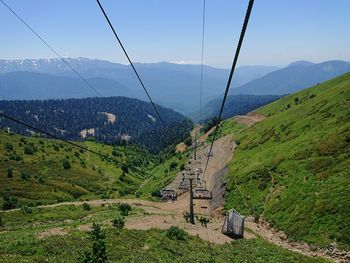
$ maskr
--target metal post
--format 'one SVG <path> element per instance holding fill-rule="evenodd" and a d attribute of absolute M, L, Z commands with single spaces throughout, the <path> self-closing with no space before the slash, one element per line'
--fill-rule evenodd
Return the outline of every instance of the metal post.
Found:
<path fill-rule="evenodd" d="M 197 139 L 195 138 L 194 152 L 194 160 L 198 159 L 197 158 L 197 154 L 196 156 L 197 152 Z"/>
<path fill-rule="evenodd" d="M 193 195 L 192 184 L 193 178 L 189 178 L 190 184 L 190 210 L 189 214 L 190 216 L 189 220 L 191 224 L 195 224 L 194 218 L 193 203 Z"/>

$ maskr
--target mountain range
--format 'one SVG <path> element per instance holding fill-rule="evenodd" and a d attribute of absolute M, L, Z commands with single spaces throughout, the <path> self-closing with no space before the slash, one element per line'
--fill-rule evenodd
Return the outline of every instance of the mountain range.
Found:
<path fill-rule="evenodd" d="M 0 99 L 6 100 L 25 99 L 44 99 L 77 98 L 97 96 L 97 94 L 75 75 L 67 65 L 59 59 L 27 59 L 23 60 L 0 60 Z M 134 63 L 151 96 L 158 104 L 169 107 L 184 114 L 191 112 L 197 109 L 199 105 L 200 73 L 201 65 L 186 65 L 163 62 L 146 64 L 140 63 Z M 147 98 L 130 66 L 106 61 L 81 58 L 66 58 L 65 60 L 83 77 L 87 79 L 99 93 L 105 96 L 124 96 L 146 100 Z M 225 69 L 221 69 L 208 66 L 204 66 L 203 93 L 203 103 L 219 96 L 224 90 L 229 72 Z M 237 69 L 233 86 L 237 87 L 273 71 L 279 68 L 266 66 L 244 66 Z"/>
<path fill-rule="evenodd" d="M 232 94 L 271 95 L 280 95 L 292 93 L 317 84 L 324 81 L 328 80 L 348 72 L 350 72 L 350 63 L 348 62 L 335 60 L 316 64 L 308 61 L 297 61 L 282 69 L 271 72 L 260 78 L 251 81 L 235 89 L 231 89 Z"/>

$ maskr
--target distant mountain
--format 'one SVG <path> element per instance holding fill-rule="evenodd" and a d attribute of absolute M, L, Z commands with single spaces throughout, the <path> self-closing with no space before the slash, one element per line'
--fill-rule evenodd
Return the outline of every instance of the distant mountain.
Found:
<path fill-rule="evenodd" d="M 300 90 L 330 79 L 345 73 L 350 72 L 350 63 L 343 61 L 329 61 L 317 64 L 305 61 L 299 61 L 289 65 L 288 67 L 272 72 L 258 79 L 249 82 L 235 89 L 232 89 L 232 94 L 250 94 L 259 95 L 274 94 L 279 95 L 296 92 Z"/>
<path fill-rule="evenodd" d="M 4 99 L 29 99 L 81 97 L 96 96 L 96 94 L 91 94 L 88 87 L 59 59 L 28 59 L 24 60 L 0 60 L 0 74 L 2 74 L 0 84 L 0 93 L 8 93 L 0 98 Z M 199 96 L 200 74 L 200 65 L 187 65 L 163 62 L 159 63 L 134 63 L 151 95 L 158 104 L 172 108 L 184 114 L 191 112 L 198 108 L 199 99 L 195 99 Z M 70 65 L 91 82 L 104 96 L 124 96 L 142 99 L 147 99 L 130 66 L 106 61 L 81 58 L 66 58 Z M 228 75 L 228 70 L 204 66 L 203 102 L 206 102 L 220 95 L 225 87 Z M 237 68 L 232 87 L 237 87 L 277 69 L 276 67 L 256 66 L 246 66 Z M 45 74 L 45 75 L 16 75 L 6 76 L 10 73 L 14 74 L 20 71 Z M 45 81 L 50 81 L 53 91 L 49 96 L 45 94 L 48 87 Z M 57 77 L 63 77 L 66 79 L 58 79 L 48 78 L 47 74 Z M 54 90 L 59 90 L 62 85 L 62 91 L 57 94 Z M 42 95 L 38 94 L 37 89 L 45 93 Z M 74 87 L 72 90 L 64 87 Z M 77 79 L 75 81 L 66 77 Z"/>
<path fill-rule="evenodd" d="M 79 98 L 94 97 L 98 96 L 96 92 L 82 81 L 80 79 L 71 77 L 56 76 L 47 74 L 30 72 L 13 72 L 0 75 L 0 88 L 1 86 L 0 100 L 32 100 L 37 99 L 41 100 L 50 99 L 56 99 Z M 115 96 L 113 95 L 136 97 L 140 96 L 140 92 L 134 92 L 115 80 L 103 78 L 89 78 L 88 80 L 98 92 L 106 96 Z"/>
<path fill-rule="evenodd" d="M 177 143 L 188 137 L 193 124 L 189 119 L 178 113 L 172 110 L 157 106 L 159 112 L 167 127 L 167 130 L 164 129 L 151 104 L 137 99 L 133 99 L 122 97 L 111 97 L 107 98 L 89 98 L 81 99 L 30 101 L 0 101 L 0 111 L 24 121 L 38 128 L 51 132 L 57 136 L 72 140 L 80 140 L 93 138 L 97 141 L 106 142 L 126 141 L 137 144 L 147 149 L 151 152 L 158 152 L 171 144 Z M 8 120 L 0 118 L 0 128 L 8 128 L 17 133 L 25 135 L 32 135 L 32 131 L 29 130 Z"/>
<path fill-rule="evenodd" d="M 232 117 L 236 115 L 243 115 L 258 108 L 267 104 L 280 98 L 282 96 L 274 95 L 229 95 L 226 101 L 222 118 L 225 119 Z M 194 121 L 198 122 L 202 122 L 211 118 L 215 116 L 218 116 L 222 102 L 222 98 L 218 98 L 212 100 L 203 106 L 201 116 L 200 118 L 199 110 L 189 115 Z"/>

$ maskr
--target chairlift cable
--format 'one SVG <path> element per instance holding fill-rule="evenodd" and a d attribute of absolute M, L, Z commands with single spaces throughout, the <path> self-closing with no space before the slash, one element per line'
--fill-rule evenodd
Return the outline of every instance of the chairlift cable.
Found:
<path fill-rule="evenodd" d="M 165 129 L 167 129 L 167 128 L 162 118 L 161 117 L 159 112 L 151 97 L 142 80 L 136 69 L 127 52 L 119 37 L 114 28 L 104 9 L 101 4 L 99 0 L 96 0 L 104 16 L 112 31 L 120 46 L 123 51 L 133 70 L 137 78 L 145 92 L 155 111 L 159 118 Z"/>
<path fill-rule="evenodd" d="M 240 51 L 242 45 L 249 20 L 252 9 L 253 8 L 254 0 L 249 0 L 249 1 L 242 28 L 241 31 L 238 43 L 233 61 L 231 69 L 227 83 L 226 88 L 222 102 L 219 115 L 217 121 L 212 139 L 210 147 L 208 154 L 204 172 L 203 174 L 203 178 L 206 172 L 210 158 L 213 146 L 217 133 L 218 128 L 224 108 L 230 86 L 235 69 L 238 59 Z"/>
<path fill-rule="evenodd" d="M 71 66 L 69 62 L 65 59 L 38 33 L 23 19 L 9 6 L 2 0 L 0 0 L 4 6 L 16 16 L 32 33 L 54 53 L 65 65 L 69 67 L 71 71 L 77 75 L 79 79 L 80 79 L 91 89 L 95 92 L 98 96 L 103 97 L 103 95 L 85 78 L 76 70 Z"/>
<path fill-rule="evenodd" d="M 120 163 L 119 161 L 106 155 L 100 153 L 92 150 L 86 147 L 80 145 L 73 142 L 57 136 L 51 133 L 46 131 L 39 128 L 37 128 L 29 124 L 17 119 L 2 112 L 0 112 L 0 117 L 2 117 L 21 125 L 26 127 L 30 129 L 53 138 L 64 142 L 80 149 L 91 153 L 114 162 L 115 163 Z"/>

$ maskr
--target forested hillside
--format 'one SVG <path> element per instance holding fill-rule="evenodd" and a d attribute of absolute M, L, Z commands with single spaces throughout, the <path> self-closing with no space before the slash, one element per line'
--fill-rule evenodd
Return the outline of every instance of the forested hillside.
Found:
<path fill-rule="evenodd" d="M 350 155 L 350 73 L 291 95 L 290 95 L 257 110 L 268 118 L 245 130 L 232 119 L 223 122 L 221 134 L 233 134 L 238 146 L 230 166 L 230 172 L 228 178 L 228 193 L 226 203 L 226 209 L 234 207 L 244 214 L 264 217 L 275 227 L 284 231 L 292 239 L 303 240 L 309 243 L 325 246 L 334 242 L 339 246 L 349 249 L 350 245 L 349 233 L 350 211 L 350 182 L 349 177 Z"/>
<path fill-rule="evenodd" d="M 35 127 L 48 131 L 58 136 L 71 140 L 80 140 L 93 139 L 100 142 L 107 142 L 111 143 L 125 141 L 136 144 L 145 148 L 154 153 L 163 149 L 167 146 L 181 141 L 189 136 L 189 132 L 192 127 L 192 122 L 188 119 L 175 111 L 158 106 L 157 108 L 161 116 L 167 127 L 166 131 L 157 116 L 151 104 L 139 100 L 122 97 L 112 97 L 108 98 L 95 98 L 39 101 L 0 101 L 0 111 L 14 117 L 24 121 Z M 0 119 L 0 127 L 5 128 L 9 127 L 11 131 L 25 135 L 32 135 L 32 131 L 10 121 L 5 119 Z"/>

